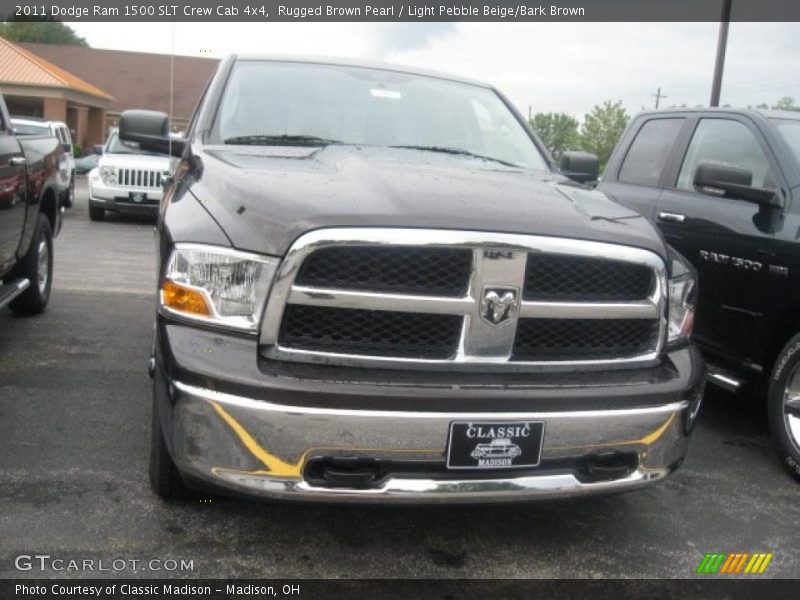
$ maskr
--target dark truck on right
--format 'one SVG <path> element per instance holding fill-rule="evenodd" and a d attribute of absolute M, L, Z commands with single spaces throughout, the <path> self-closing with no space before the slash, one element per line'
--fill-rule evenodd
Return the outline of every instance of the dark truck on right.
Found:
<path fill-rule="evenodd" d="M 800 240 L 800 113 L 726 109 L 663 110 L 639 114 L 631 123 L 610 158 L 598 189 L 656 222 L 668 242 L 694 264 L 699 274 L 699 303 L 694 337 L 709 361 L 709 380 L 735 392 L 748 382 L 765 391 L 772 437 L 783 464 L 800 480 Z"/>

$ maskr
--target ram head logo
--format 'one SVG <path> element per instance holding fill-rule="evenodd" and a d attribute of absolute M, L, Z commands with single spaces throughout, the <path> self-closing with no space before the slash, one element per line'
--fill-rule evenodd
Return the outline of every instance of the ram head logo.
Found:
<path fill-rule="evenodd" d="M 480 314 L 482 318 L 493 325 L 500 325 L 508 321 L 513 317 L 518 306 L 518 293 L 516 289 L 512 288 L 485 288 L 481 302 Z"/>

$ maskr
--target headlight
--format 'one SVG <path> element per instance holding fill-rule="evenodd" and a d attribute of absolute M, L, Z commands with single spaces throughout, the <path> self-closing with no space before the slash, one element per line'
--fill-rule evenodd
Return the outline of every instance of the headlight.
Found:
<path fill-rule="evenodd" d="M 117 185 L 118 182 L 117 169 L 113 167 L 109 166 L 99 166 L 99 174 L 104 184 L 109 185 Z"/>
<path fill-rule="evenodd" d="M 170 257 L 160 295 L 160 305 L 169 312 L 196 320 L 244 331 L 256 332 L 279 259 L 223 248 L 194 244 L 177 244 Z"/>
<path fill-rule="evenodd" d="M 668 331 L 668 344 L 677 345 L 688 342 L 693 328 L 697 291 L 696 279 L 693 273 L 687 273 L 669 280 L 668 287 L 669 292 L 668 297 L 669 308 Z"/>

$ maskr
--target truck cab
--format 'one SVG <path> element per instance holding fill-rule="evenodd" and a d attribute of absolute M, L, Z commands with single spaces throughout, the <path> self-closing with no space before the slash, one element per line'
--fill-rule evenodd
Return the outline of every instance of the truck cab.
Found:
<path fill-rule="evenodd" d="M 648 112 L 637 115 L 621 139 L 608 164 L 598 189 L 656 222 L 667 242 L 693 263 L 699 274 L 699 296 L 694 337 L 710 362 L 710 380 L 736 392 L 746 381 L 765 381 L 770 383 L 770 420 L 783 460 L 795 474 L 800 456 L 800 436 L 786 435 L 794 421 L 792 382 L 784 382 L 782 365 L 793 356 L 791 342 L 800 331 L 800 247 L 796 238 L 800 227 L 800 113 L 722 108 Z"/>

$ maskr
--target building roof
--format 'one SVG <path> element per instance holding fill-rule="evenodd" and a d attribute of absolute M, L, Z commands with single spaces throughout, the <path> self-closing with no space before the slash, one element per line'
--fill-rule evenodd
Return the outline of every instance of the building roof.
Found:
<path fill-rule="evenodd" d="M 148 109 L 168 112 L 170 107 L 170 55 L 98 49 L 76 46 L 41 44 L 23 44 L 26 49 L 110 92 L 115 97 L 108 111 L 121 112 L 127 109 Z M 173 117 L 186 119 L 190 117 L 219 61 L 211 58 L 174 56 L 174 82 Z"/>
<path fill-rule="evenodd" d="M 50 62 L 28 50 L 3 38 L 0 38 L 0 82 L 10 84 L 60 88 L 67 89 L 85 94 L 108 101 L 113 100 L 112 96 L 101 89 L 76 76 L 72 73 Z"/>

